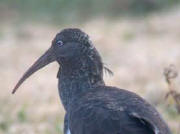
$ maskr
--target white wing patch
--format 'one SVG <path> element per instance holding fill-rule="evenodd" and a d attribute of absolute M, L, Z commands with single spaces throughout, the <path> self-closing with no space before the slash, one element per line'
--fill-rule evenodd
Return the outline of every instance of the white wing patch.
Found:
<path fill-rule="evenodd" d="M 71 134 L 69 127 L 66 134 Z"/>

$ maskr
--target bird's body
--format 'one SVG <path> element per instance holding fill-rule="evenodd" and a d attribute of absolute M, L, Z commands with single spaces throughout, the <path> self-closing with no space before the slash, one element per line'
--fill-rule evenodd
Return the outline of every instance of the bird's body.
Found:
<path fill-rule="evenodd" d="M 102 73 L 104 72 L 100 69 L 103 69 L 102 62 L 97 62 L 100 64 L 99 71 L 95 72 L 93 76 L 90 71 L 88 74 L 87 68 L 82 66 L 86 59 L 79 59 L 73 58 L 73 61 L 71 61 L 71 64 L 66 64 L 61 68 L 60 68 L 57 76 L 59 80 L 59 84 L 58 85 L 60 97 L 66 111 L 66 117 L 65 124 L 67 124 L 65 128 L 65 134 L 128 134 L 171 134 L 167 126 L 162 119 L 157 111 L 149 104 L 143 99 L 134 93 L 126 90 L 120 89 L 113 87 L 106 86 L 103 80 Z M 84 64 L 85 67 L 89 64 Z M 96 82 L 93 81 L 95 78 Z"/>
<path fill-rule="evenodd" d="M 80 95 L 77 99 L 73 101 L 68 112 L 69 128 L 72 132 L 71 134 L 171 134 L 167 126 L 162 119 L 156 110 L 152 106 L 147 103 L 141 98 L 135 94 L 131 92 L 113 87 L 103 86 L 99 86 L 88 92 Z"/>
<path fill-rule="evenodd" d="M 114 87 L 106 86 L 103 77 L 103 69 L 105 69 L 99 54 L 89 39 L 87 34 L 78 29 L 65 29 L 56 35 L 55 39 L 53 40 L 51 48 L 42 56 L 38 60 L 24 75 L 18 83 L 14 89 L 13 94 L 21 83 L 33 73 L 44 66 L 51 62 L 56 60 L 60 64 L 60 68 L 57 77 L 59 80 L 58 88 L 60 97 L 66 112 L 65 118 L 64 129 L 64 134 L 171 134 L 170 130 L 160 115 L 155 109 L 155 108 L 139 96 L 132 92 Z"/>

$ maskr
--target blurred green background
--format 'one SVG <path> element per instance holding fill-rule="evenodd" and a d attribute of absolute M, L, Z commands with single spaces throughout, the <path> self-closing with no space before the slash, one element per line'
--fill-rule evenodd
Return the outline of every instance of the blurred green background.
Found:
<path fill-rule="evenodd" d="M 163 69 L 170 64 L 174 64 L 179 72 L 180 68 L 180 0 L 50 0 L 0 0 L 0 134 L 58 134 L 63 132 L 63 123 L 64 111 L 58 96 L 56 75 L 58 68 L 58 64 L 54 63 L 38 72 L 26 81 L 15 95 L 11 95 L 11 90 L 23 73 L 44 51 L 48 49 L 56 33 L 65 28 L 70 27 L 77 27 L 89 34 L 93 42 L 99 51 L 103 58 L 104 63 L 114 72 L 114 76 L 110 77 L 106 74 L 104 77 L 107 84 L 120 87 L 135 92 L 144 98 L 157 108 L 170 127 L 174 134 L 178 134 L 180 130 L 180 116 L 177 111 L 175 104 L 172 98 L 165 100 L 165 96 L 168 91 L 168 87 L 163 75 Z M 175 89 L 180 93 L 180 80 L 178 76 L 174 82 Z"/>
<path fill-rule="evenodd" d="M 2 0 L 0 1 L 1 9 L 1 14 L 4 14 L 4 18 L 8 18 L 7 13 L 8 12 L 13 14 L 14 16 L 9 15 L 11 16 L 8 17 L 18 17 L 18 19 L 38 20 L 43 21 L 49 22 L 64 23 L 68 23 L 72 21 L 77 22 L 77 23 L 87 21 L 95 17 L 102 16 L 108 17 L 110 19 L 118 18 L 118 17 L 126 15 L 137 16 L 145 15 L 152 12 L 165 10 L 163 9 L 168 8 L 170 8 L 179 3 L 179 0 L 88 0 L 52 0 L 54 1 L 46 0 L 37 0 L 39 1 L 33 0 Z"/>

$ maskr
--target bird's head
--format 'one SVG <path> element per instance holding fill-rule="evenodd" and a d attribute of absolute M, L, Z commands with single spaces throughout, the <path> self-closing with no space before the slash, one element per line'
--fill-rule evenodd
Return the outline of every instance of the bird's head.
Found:
<path fill-rule="evenodd" d="M 69 62 L 73 62 L 73 60 L 75 61 L 72 65 L 76 64 L 76 62 L 86 59 L 87 60 L 83 63 L 77 63 L 79 64 L 85 64 L 86 66 L 85 68 L 91 73 L 93 73 L 90 75 L 99 75 L 99 77 L 102 77 L 103 64 L 102 63 L 101 58 L 99 54 L 95 48 L 90 40 L 88 35 L 79 29 L 73 28 L 75 29 L 65 29 L 58 33 L 54 39 L 53 39 L 51 47 L 28 69 L 21 78 L 16 85 L 12 93 L 15 93 L 16 91 L 23 82 L 30 76 L 35 72 L 42 68 L 48 64 L 54 61 L 57 61 L 63 68 L 63 65 L 68 63 Z"/>
<path fill-rule="evenodd" d="M 65 29 L 58 33 L 52 42 L 52 46 L 51 46 L 53 50 L 54 55 L 57 61 L 61 64 L 66 61 L 66 62 L 70 62 L 70 61 L 75 59 L 79 59 L 88 53 L 89 53 L 95 50 L 95 49 L 91 41 L 90 40 L 88 35 L 79 29 Z"/>

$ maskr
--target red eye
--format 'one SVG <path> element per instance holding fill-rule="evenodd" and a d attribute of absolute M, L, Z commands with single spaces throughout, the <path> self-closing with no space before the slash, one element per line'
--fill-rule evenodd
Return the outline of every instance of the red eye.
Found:
<path fill-rule="evenodd" d="M 56 45 L 57 44 L 59 46 L 63 46 L 63 43 L 61 40 L 57 41 Z"/>

